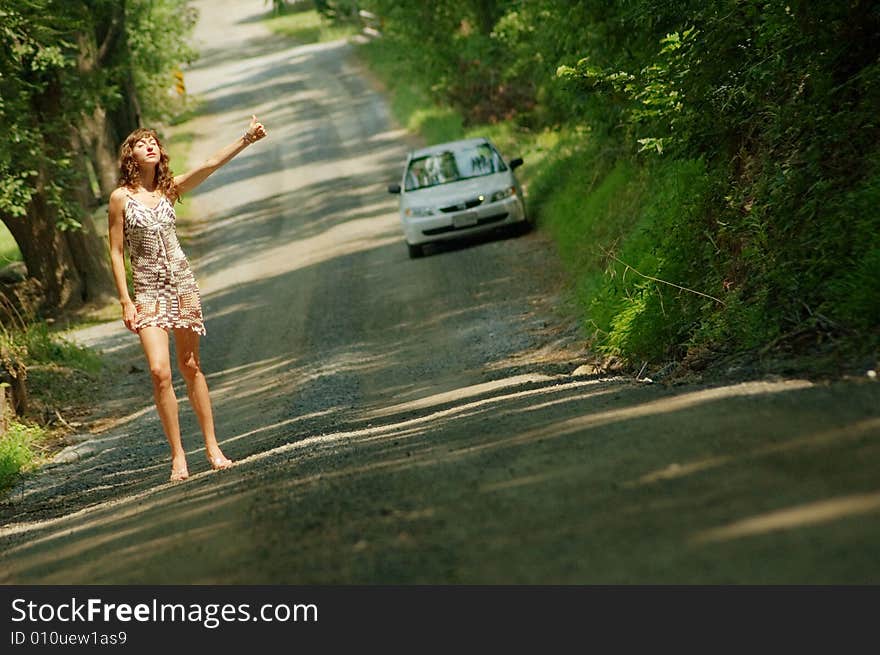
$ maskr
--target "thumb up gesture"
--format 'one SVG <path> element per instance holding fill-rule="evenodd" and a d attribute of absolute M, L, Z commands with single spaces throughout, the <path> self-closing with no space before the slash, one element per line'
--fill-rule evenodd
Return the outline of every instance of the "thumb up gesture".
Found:
<path fill-rule="evenodd" d="M 267 136 L 267 133 L 262 123 L 258 122 L 256 116 L 252 114 L 252 119 L 249 126 L 246 131 L 244 137 L 250 144 Z"/>

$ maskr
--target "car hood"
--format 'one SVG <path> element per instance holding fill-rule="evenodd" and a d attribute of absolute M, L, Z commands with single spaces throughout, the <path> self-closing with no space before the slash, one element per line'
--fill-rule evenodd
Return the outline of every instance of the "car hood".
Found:
<path fill-rule="evenodd" d="M 402 202 L 409 206 L 439 206 L 452 204 L 466 200 L 482 194 L 487 195 L 513 184 L 513 179 L 509 170 L 499 173 L 412 191 L 408 191 L 401 195 Z"/>

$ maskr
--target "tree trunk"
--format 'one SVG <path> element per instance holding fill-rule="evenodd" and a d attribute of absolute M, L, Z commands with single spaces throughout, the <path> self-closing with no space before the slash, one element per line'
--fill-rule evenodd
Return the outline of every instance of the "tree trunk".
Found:
<path fill-rule="evenodd" d="M 87 174 L 82 175 L 77 194 L 78 200 L 84 211 L 84 216 L 80 220 L 83 228 L 64 232 L 66 243 L 73 256 L 73 263 L 82 281 L 81 295 L 84 302 L 101 303 L 112 301 L 115 296 L 115 287 L 109 260 L 109 245 L 104 232 L 97 230 L 93 216 L 94 211 L 101 203 L 101 199 L 108 199 L 116 185 L 117 177 L 117 167 L 109 137 L 110 131 L 104 109 L 99 106 L 92 116 L 84 116 L 82 122 L 71 138 L 74 151 L 80 151 L 83 155 L 78 159 L 85 165 L 91 161 L 98 183 L 99 197 L 96 198 Z"/>
<path fill-rule="evenodd" d="M 92 216 L 88 215 L 82 219 L 82 229 L 65 231 L 64 235 L 69 249 L 73 257 L 73 261 L 81 280 L 81 295 L 84 302 L 101 304 L 111 302 L 115 297 L 116 293 L 109 258 L 109 244 L 98 231 Z"/>
<path fill-rule="evenodd" d="M 104 106 L 97 104 L 91 115 L 84 115 L 77 128 L 78 141 L 93 167 L 98 183 L 100 197 L 107 199 L 116 185 L 117 177 L 116 144 L 118 137 L 114 132 L 110 118 Z M 95 71 L 103 67 L 112 56 L 114 44 L 118 41 L 123 21 L 124 1 L 121 8 L 117 8 L 105 32 L 99 35 L 94 33 L 80 33 L 78 40 L 78 69 L 85 76 L 93 75 Z M 95 200 L 89 197 L 84 206 L 91 207 Z M 101 38 L 103 42 L 99 46 L 97 38 Z"/>
<path fill-rule="evenodd" d="M 503 8 L 497 0 L 472 0 L 471 3 L 475 14 L 479 31 L 486 36 L 490 35 L 495 26 L 497 21 L 503 13 Z"/>
<path fill-rule="evenodd" d="M 105 109 L 99 105 L 91 116 L 84 116 L 78 130 L 79 139 L 94 169 L 98 183 L 101 198 L 107 199 L 116 186 L 118 175 L 118 168 L 115 149 L 115 138 L 112 132 Z"/>
<path fill-rule="evenodd" d="M 27 369 L 20 359 L 7 350 L 4 345 L 0 345 L 0 383 L 4 383 L 9 386 L 0 386 L 0 408 L 2 408 L 2 428 L 0 436 L 6 428 L 6 418 L 7 396 L 14 414 L 21 416 L 27 412 L 29 396 L 26 382 L 27 378 Z"/>
<path fill-rule="evenodd" d="M 104 107 L 98 104 L 91 115 L 84 115 L 70 136 L 72 150 L 82 153 L 78 160 L 81 170 L 91 165 L 98 184 L 98 198 L 93 191 L 88 170 L 82 170 L 76 196 L 85 214 L 81 221 L 82 229 L 64 231 L 65 242 L 73 257 L 73 262 L 81 281 L 81 298 L 83 302 L 107 302 L 114 298 L 114 285 L 109 260 L 107 243 L 98 232 L 91 214 L 100 203 L 102 198 L 108 198 L 116 185 L 117 167 L 112 134 Z M 83 75 L 92 74 L 114 39 L 117 32 L 118 21 L 114 20 L 102 46 L 98 47 L 93 34 L 80 33 L 78 66 Z"/>
<path fill-rule="evenodd" d="M 0 216 L 18 245 L 29 276 L 40 280 L 45 296 L 44 306 L 49 309 L 63 309 L 80 305 L 84 299 L 84 282 L 77 268 L 65 234 L 56 227 L 57 217 L 54 208 L 48 205 L 42 188 L 46 173 L 41 171 L 38 182 L 38 191 L 33 196 L 27 208 L 27 214 L 22 217 L 5 215 Z"/>

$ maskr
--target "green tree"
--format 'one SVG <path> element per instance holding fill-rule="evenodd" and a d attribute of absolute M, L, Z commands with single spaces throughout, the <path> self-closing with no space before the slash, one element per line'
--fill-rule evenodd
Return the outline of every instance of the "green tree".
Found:
<path fill-rule="evenodd" d="M 9 137 L 0 142 L 0 216 L 19 245 L 29 276 L 41 282 L 47 308 L 60 309 L 114 293 L 104 244 L 90 223 L 89 214 L 115 186 L 116 143 L 146 118 L 163 119 L 170 115 L 169 89 L 172 69 L 193 58 L 184 38 L 195 21 L 184 0 L 4 0 L 0 13 L 0 119 Z M 98 193 L 94 194 L 89 179 L 97 179 Z"/>

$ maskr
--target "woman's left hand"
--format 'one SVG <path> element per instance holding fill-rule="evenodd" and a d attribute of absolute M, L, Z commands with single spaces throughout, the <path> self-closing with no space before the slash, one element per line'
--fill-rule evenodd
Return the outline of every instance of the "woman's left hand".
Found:
<path fill-rule="evenodd" d="M 251 141 L 257 141 L 267 136 L 267 133 L 262 123 L 258 122 L 256 116 L 252 114 L 252 120 L 247 130 L 247 134 Z"/>

